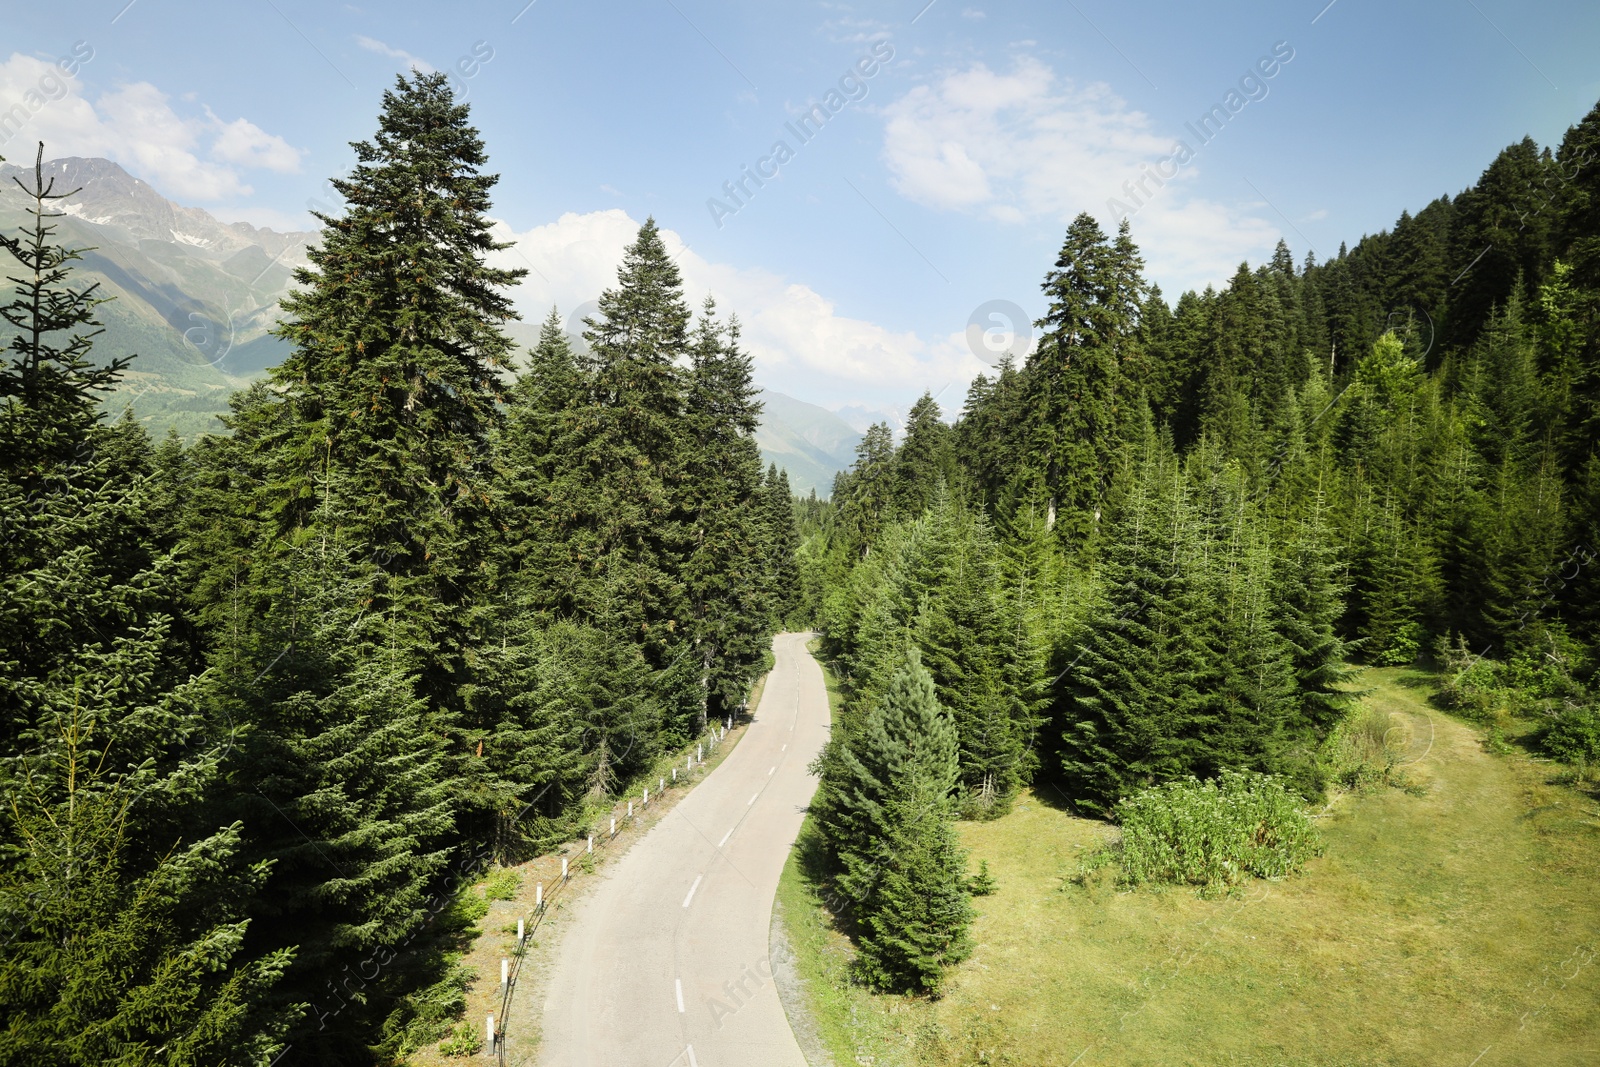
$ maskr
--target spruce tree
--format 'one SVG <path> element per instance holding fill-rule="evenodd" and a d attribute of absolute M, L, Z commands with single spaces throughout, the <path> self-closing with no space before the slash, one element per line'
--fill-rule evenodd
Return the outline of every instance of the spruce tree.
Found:
<path fill-rule="evenodd" d="M 956 468 L 951 450 L 951 430 L 943 421 L 939 406 L 930 394 L 924 393 L 908 413 L 904 441 L 896 453 L 894 464 L 893 514 L 902 521 L 917 518 L 934 503 L 937 488 L 941 482 L 953 488 L 956 478 Z"/>
<path fill-rule="evenodd" d="M 856 971 L 867 984 L 884 991 L 919 993 L 937 997 L 942 990 L 946 969 L 969 956 L 974 946 L 969 929 L 974 914 L 965 872 L 967 853 L 959 844 L 944 798 L 939 797 L 926 780 L 916 780 L 904 795 L 888 804 L 887 815 L 892 831 L 880 880 L 862 922 Z"/>
<path fill-rule="evenodd" d="M 1018 623 L 1004 589 L 999 545 L 982 516 L 969 516 L 956 506 L 941 483 L 933 508 L 941 517 L 932 554 L 939 569 L 921 601 L 915 637 L 943 705 L 949 710 L 958 732 L 961 783 L 968 811 L 990 817 L 1005 813 L 1013 797 L 1031 776 L 1034 723 L 1026 683 L 1013 671 L 1014 636 Z"/>
<path fill-rule="evenodd" d="M 0 380 L 0 500 L 7 521 L 0 551 L 0 900 L 6 933 L 0 948 L 0 1000 L 7 1008 L 0 1063 L 257 1063 L 278 1050 L 288 1017 L 263 1005 L 287 960 L 287 953 L 252 955 L 241 947 L 249 926 L 245 901 L 267 872 L 241 855 L 239 824 L 211 820 L 205 800 L 225 787 L 218 769 L 231 735 L 173 630 L 179 595 L 171 547 L 171 495 L 156 483 L 148 437 L 131 419 L 105 427 L 99 394 L 113 388 L 130 358 L 92 361 L 94 290 L 71 287 L 71 265 L 81 253 L 55 245 L 52 203 L 72 194 L 54 191 L 36 161 L 28 237 L 0 242 L 20 268 L 13 301 L 1 310 L 16 332 Z"/>
<path fill-rule="evenodd" d="M 762 518 L 765 528 L 765 579 L 772 626 L 782 630 L 799 624 L 803 600 L 803 592 L 798 561 L 800 538 L 795 516 L 795 500 L 785 471 L 772 464 L 768 468 L 762 492 Z"/>
<path fill-rule="evenodd" d="M 1293 725 L 1296 732 L 1320 739 L 1330 733 L 1355 697 L 1348 686 L 1355 672 L 1344 663 L 1351 648 L 1336 629 L 1344 610 L 1341 570 L 1326 521 L 1320 492 L 1306 518 L 1288 532 L 1288 541 L 1274 560 L 1273 595 L 1277 631 L 1288 647 L 1297 687 L 1299 721 Z"/>
<path fill-rule="evenodd" d="M 582 396 L 570 407 L 550 445 L 555 464 L 546 501 L 557 551 L 542 570 L 559 576 L 547 608 L 558 614 L 609 629 L 619 637 L 645 647 L 654 666 L 670 663 L 689 615 L 680 566 L 689 549 L 689 525 L 682 488 L 686 473 L 683 366 L 691 362 L 690 313 L 683 299 L 681 279 L 653 220 L 648 219 L 624 254 L 616 288 L 604 292 L 586 337 Z"/>
<path fill-rule="evenodd" d="M 1102 565 L 1101 594 L 1076 653 L 1063 674 L 1061 766 L 1068 793 L 1083 811 L 1106 814 L 1118 799 L 1143 785 L 1186 773 L 1195 766 L 1205 726 L 1205 672 L 1215 667 L 1204 642 L 1205 592 L 1201 574 L 1188 565 L 1198 559 L 1186 489 L 1172 459 L 1155 456 L 1145 462 L 1121 514 L 1109 530 Z"/>
<path fill-rule="evenodd" d="M 271 377 L 291 411 L 268 444 L 280 457 L 272 491 L 280 538 L 318 530 L 334 517 L 359 550 L 379 563 L 370 573 L 371 608 L 396 631 L 375 642 L 401 651 L 434 709 L 451 710 L 470 675 L 469 650 L 480 609 L 479 588 L 492 534 L 488 437 L 494 428 L 510 341 L 499 327 L 517 316 L 504 292 L 527 272 L 489 267 L 487 255 L 506 246 L 490 237 L 489 197 L 498 177 L 481 172 L 487 161 L 483 143 L 443 74 L 416 73 L 385 92 L 376 136 L 353 144 L 358 162 L 350 176 L 332 181 L 348 205 L 341 216 L 319 215 L 324 231 L 296 278 L 299 288 L 284 299 L 279 335 L 294 347 Z"/>
<path fill-rule="evenodd" d="M 1133 345 L 1142 290 L 1137 253 L 1124 233 L 1111 245 L 1091 215 L 1081 214 L 1070 224 L 1057 262 L 1043 283 L 1049 309 L 1036 326 L 1043 331 L 1037 351 L 1028 360 L 1027 454 L 1030 466 L 1015 504 L 1031 504 L 1043 512 L 1066 544 L 1081 545 L 1094 533 L 1100 520 L 1124 427 L 1121 362 Z"/>
<path fill-rule="evenodd" d="M 98 363 L 88 357 L 97 336 L 103 332 L 93 310 L 103 299 L 97 295 L 98 283 L 77 290 L 68 284 L 73 267 L 89 249 L 71 249 L 56 242 L 54 219 L 64 217 L 54 206 L 79 190 L 57 190 L 54 178 L 45 180 L 42 161 L 44 146 L 39 144 L 31 189 L 18 178 L 12 179 L 29 202 L 26 211 L 32 221 L 20 238 L 0 234 L 0 248 L 14 263 L 19 275 L 6 275 L 15 287 L 11 302 L 0 308 L 0 316 L 11 326 L 7 363 L 0 380 L 0 464 L 23 493 L 46 491 L 46 481 L 61 476 L 87 449 L 91 432 L 103 418 L 97 395 L 111 391 L 134 356 L 122 356 Z"/>
<path fill-rule="evenodd" d="M 719 323 L 712 300 L 707 297 L 695 335 L 684 400 L 686 451 L 680 504 L 688 524 L 688 545 L 681 569 L 687 603 L 687 630 L 700 671 L 704 706 L 695 723 L 695 733 L 704 728 L 707 717 L 718 720 L 741 706 L 754 672 L 768 654 L 771 620 L 771 603 L 768 517 L 759 447 L 754 440 L 761 408 L 752 379 L 752 361 L 739 347 L 738 322 Z"/>
<path fill-rule="evenodd" d="M 916 794 L 946 807 L 959 779 L 958 744 L 954 725 L 938 701 L 932 680 L 912 650 L 906 654 L 882 697 L 863 709 L 841 734 L 829 742 L 817 762 L 822 777 L 811 806 L 836 871 L 835 883 L 859 919 L 869 912 L 885 863 L 892 850 L 896 827 L 895 805 Z"/>

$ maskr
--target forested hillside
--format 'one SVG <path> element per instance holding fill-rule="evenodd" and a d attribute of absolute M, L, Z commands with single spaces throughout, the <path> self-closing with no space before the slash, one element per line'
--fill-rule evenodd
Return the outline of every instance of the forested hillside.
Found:
<path fill-rule="evenodd" d="M 1349 725 L 1360 665 L 1442 665 L 1446 700 L 1467 718 L 1530 717 L 1547 754 L 1580 768 L 1600 759 L 1600 567 L 1600 106 L 1549 150 L 1525 140 L 1502 151 L 1474 185 L 1321 262 L 1280 245 L 1270 261 L 1171 304 L 1146 277 L 1132 230 L 1077 216 L 1046 276 L 1037 347 L 974 384 L 953 421 L 926 395 L 911 410 L 901 443 L 874 425 L 826 500 L 798 496 L 756 443 L 761 406 L 737 320 L 708 300 L 695 311 L 653 219 L 643 224 L 576 345 L 553 308 L 526 353 L 512 343 L 514 270 L 494 268 L 488 151 L 444 73 L 399 78 L 321 229 L 263 351 L 289 352 L 264 379 L 232 395 L 224 432 L 156 441 L 104 399 L 138 362 L 110 346 L 63 217 L 73 197 L 39 158 L 4 195 L 27 225 L 1 239 L 11 281 L 0 395 L 0 988 L 0 1064 L 394 1064 L 445 1035 L 465 1005 L 466 887 L 492 864 L 517 862 L 582 832 L 660 758 L 740 709 L 780 627 L 815 626 L 845 691 L 812 813 L 829 910 L 857 944 L 857 980 L 876 989 L 939 994 L 949 968 L 973 951 L 971 898 L 996 886 L 968 869 L 954 822 L 1001 817 L 1029 783 L 1049 784 L 1080 814 L 1155 825 L 1208 803 L 1262 860 L 1197 881 L 1290 873 L 1318 844 L 1301 806 L 1339 783 L 1330 745 Z M 825 427 L 785 444 L 820 470 L 841 437 Z"/>
<path fill-rule="evenodd" d="M 17 290 L 2 312 L 15 329 L 0 382 L 0 723 L 2 731 L 0 1064 L 323 1064 L 392 1062 L 442 1035 L 462 1007 L 466 975 L 453 961 L 463 929 L 462 891 L 491 861 L 514 862 L 576 832 L 657 757 L 738 708 L 767 658 L 770 635 L 797 607 L 792 496 L 781 473 L 763 469 L 754 436 L 759 408 L 736 322 L 688 306 L 653 221 L 640 229 L 575 354 L 552 310 L 525 372 L 512 375 L 507 291 L 518 272 L 490 269 L 488 155 L 445 76 L 417 74 L 386 92 L 377 135 L 355 145 L 359 166 L 336 186 L 349 207 L 328 217 L 277 329 L 292 354 L 267 379 L 233 396 L 226 433 L 152 442 L 132 418 L 110 419 L 100 404 L 134 354 L 97 350 L 96 291 L 73 281 L 79 255 L 59 242 L 55 221 L 72 196 L 41 166 L 24 168 L 28 230 L 3 242 Z"/>
<path fill-rule="evenodd" d="M 1030 779 L 1060 790 L 1080 813 L 1106 815 L 1150 785 L 1239 771 L 1274 775 L 1309 799 L 1329 786 L 1328 742 L 1352 703 L 1352 664 L 1436 663 L 1448 669 L 1447 699 L 1469 716 L 1501 707 L 1539 719 L 1548 753 L 1579 764 L 1600 759 L 1594 659 L 1600 640 L 1600 252 L 1600 107 L 1549 151 L 1526 139 L 1503 150 L 1470 190 L 1440 199 L 1327 261 L 1298 264 L 1282 242 L 1268 263 L 1241 266 L 1224 289 L 1185 293 L 1172 306 L 1146 277 L 1127 221 L 1110 235 L 1088 214 L 1076 217 L 1042 286 L 1048 307 L 1027 360 L 975 381 L 953 426 L 924 395 L 897 449 L 886 426 L 873 427 L 827 502 L 806 507 L 801 555 L 807 602 L 846 685 L 845 713 L 823 763 L 818 805 L 838 911 L 857 933 L 863 977 L 878 986 L 937 990 L 939 965 L 960 958 L 965 919 L 959 909 L 920 914 L 921 939 L 897 973 L 884 978 L 873 940 L 884 915 L 905 915 L 880 870 L 907 870 L 930 893 L 960 876 L 961 858 L 903 860 L 907 832 L 935 846 L 894 803 L 930 789 L 951 816 L 996 817 Z"/>

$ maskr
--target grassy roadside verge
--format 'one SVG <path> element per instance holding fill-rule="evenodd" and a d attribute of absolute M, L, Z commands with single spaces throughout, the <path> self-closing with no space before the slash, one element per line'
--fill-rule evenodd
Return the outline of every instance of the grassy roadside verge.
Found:
<path fill-rule="evenodd" d="M 1430 681 L 1398 668 L 1364 672 L 1365 702 L 1407 724 L 1403 788 L 1380 787 L 1344 794 L 1319 819 L 1328 849 L 1300 875 L 1280 882 L 1255 881 L 1231 899 L 1202 900 L 1191 890 L 1122 892 L 1110 883 L 1067 884 L 1080 856 L 1106 838 L 1106 825 L 1072 816 L 1049 790 L 1025 794 L 1002 820 L 960 825 L 973 864 L 986 859 L 1000 886 L 996 894 L 975 900 L 977 953 L 956 971 L 946 996 L 938 1003 L 872 996 L 846 982 L 850 945 L 832 926 L 792 855 L 779 894 L 786 929 L 820 1037 L 838 1065 L 1096 1064 L 1306 1067 L 1552 1064 L 1600 1063 L 1600 849 L 1600 804 L 1593 792 L 1571 786 L 1558 766 L 1494 749 L 1481 731 L 1429 707 Z"/>

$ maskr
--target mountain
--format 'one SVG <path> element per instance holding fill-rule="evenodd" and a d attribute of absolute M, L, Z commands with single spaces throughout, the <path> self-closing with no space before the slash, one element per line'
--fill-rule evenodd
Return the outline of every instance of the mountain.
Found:
<path fill-rule="evenodd" d="M 835 474 L 849 467 L 855 458 L 855 448 L 863 436 L 831 411 L 773 391 L 764 391 L 758 396 L 763 406 L 762 420 L 756 436 L 765 463 L 774 463 L 787 471 L 792 491 L 803 496 L 814 488 L 823 498 L 830 493 Z"/>
<path fill-rule="evenodd" d="M 279 299 L 291 288 L 293 270 L 306 263 L 306 247 L 319 237 L 314 231 L 281 233 L 243 223 L 224 224 L 203 210 L 175 204 L 112 161 L 68 157 L 44 164 L 45 178 L 58 192 L 79 191 L 57 205 L 57 241 L 83 251 L 72 276 L 75 287 L 99 284 L 99 295 L 112 298 L 96 309 L 105 331 L 95 342 L 102 356 L 138 354 L 107 406 L 116 411 L 127 403 L 158 437 L 171 425 L 187 438 L 218 428 L 215 415 L 226 412 L 228 396 L 283 359 L 288 346 L 267 333 L 277 318 Z M 828 410 L 768 391 L 760 397 L 766 407 L 758 437 L 764 460 L 785 468 L 796 493 L 830 491 L 834 474 L 850 465 L 860 434 Z M 0 225 L 10 232 L 31 221 L 13 177 L 31 187 L 31 167 L 0 163 Z M 538 324 L 513 322 L 506 329 L 520 347 L 536 342 Z"/>
<path fill-rule="evenodd" d="M 286 346 L 266 333 L 276 320 L 278 300 L 290 287 L 293 269 L 306 263 L 305 248 L 317 235 L 310 232 L 280 233 L 242 223 L 224 224 L 202 210 L 174 204 L 111 161 L 67 157 L 44 164 L 46 182 L 54 180 L 56 193 L 80 190 L 68 200 L 55 203 L 58 242 L 84 250 L 74 270 L 73 285 L 99 284 L 99 295 L 114 298 L 96 309 L 105 331 L 95 342 L 101 354 L 138 354 L 109 406 L 131 403 L 136 414 L 160 430 L 171 424 L 186 436 L 217 427 L 212 416 L 225 410 L 229 394 L 282 359 Z M 31 188 L 32 167 L 0 164 L 0 225 L 12 232 L 31 221 L 13 177 Z"/>

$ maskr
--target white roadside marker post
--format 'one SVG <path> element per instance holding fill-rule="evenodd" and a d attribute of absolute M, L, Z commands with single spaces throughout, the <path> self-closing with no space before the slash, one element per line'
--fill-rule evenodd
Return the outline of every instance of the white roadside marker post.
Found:
<path fill-rule="evenodd" d="M 494 1055 L 495 1035 L 494 1015 L 488 1014 L 486 1024 L 486 1041 L 490 1055 Z"/>
<path fill-rule="evenodd" d="M 517 939 L 519 950 L 525 939 L 525 934 L 524 919 L 519 917 L 517 921 Z"/>
<path fill-rule="evenodd" d="M 569 862 L 567 858 L 563 856 L 562 863 L 562 881 L 564 882 L 569 879 Z"/>
<path fill-rule="evenodd" d="M 542 911 L 543 905 L 543 901 L 542 882 L 537 884 L 536 889 L 536 911 Z"/>
<path fill-rule="evenodd" d="M 509 960 L 502 957 L 501 966 L 501 983 L 502 991 L 509 984 Z"/>

